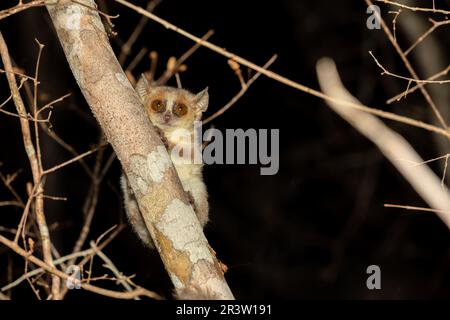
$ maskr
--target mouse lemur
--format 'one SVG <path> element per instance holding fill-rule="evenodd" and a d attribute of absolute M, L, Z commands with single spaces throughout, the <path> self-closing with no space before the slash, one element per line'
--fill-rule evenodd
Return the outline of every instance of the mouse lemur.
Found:
<path fill-rule="evenodd" d="M 188 130 L 194 137 L 194 121 L 201 121 L 202 113 L 206 111 L 209 101 L 208 90 L 206 89 L 197 94 L 193 94 L 186 90 L 177 88 L 164 86 L 158 87 L 151 87 L 147 82 L 144 76 L 141 76 L 135 88 L 141 98 L 149 118 L 152 123 L 157 129 L 170 154 L 176 170 L 185 191 L 187 192 L 200 223 L 204 227 L 208 220 L 208 203 L 206 187 L 203 181 L 202 170 L 203 164 L 194 162 L 186 163 L 181 163 L 173 158 L 172 151 L 175 145 L 181 141 L 176 129 L 181 129 Z M 121 175 L 121 184 L 124 197 L 125 209 L 129 220 L 135 231 L 144 243 L 153 248 L 153 241 L 146 227 L 134 195 L 124 174 Z M 192 139 L 191 142 L 194 147 L 197 142 Z"/>

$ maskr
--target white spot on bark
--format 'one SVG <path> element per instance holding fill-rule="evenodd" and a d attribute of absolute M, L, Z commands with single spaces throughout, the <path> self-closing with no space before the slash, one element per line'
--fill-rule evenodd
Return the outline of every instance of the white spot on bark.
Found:
<path fill-rule="evenodd" d="M 148 188 L 148 186 L 149 186 L 145 180 L 140 177 L 137 177 L 136 181 L 137 183 L 137 185 L 141 193 L 145 193 Z"/>
<path fill-rule="evenodd" d="M 146 163 L 145 158 L 139 154 L 133 154 L 130 158 L 130 172 L 128 176 L 130 184 L 135 192 L 145 193 L 147 190 L 150 182 L 144 181 L 144 175 Z"/>
<path fill-rule="evenodd" d="M 147 158 L 147 165 L 149 170 L 149 174 L 152 180 L 159 183 L 163 178 L 166 171 L 171 165 L 171 161 L 169 157 L 166 149 L 162 146 L 157 146 L 156 150 L 150 153 Z"/>
<path fill-rule="evenodd" d="M 186 252 L 189 256 L 190 261 L 194 264 L 199 260 L 203 259 L 212 263 L 213 261 L 211 254 L 204 243 L 206 240 L 203 234 L 203 231 L 199 223 L 194 223 L 198 220 L 191 206 L 184 203 L 178 199 L 173 199 L 167 207 L 156 226 L 158 230 L 164 234 L 172 243 L 174 249 Z"/>
<path fill-rule="evenodd" d="M 130 156 L 130 168 L 131 174 L 129 178 L 133 189 L 137 187 L 142 194 L 145 194 L 147 190 L 152 183 L 160 183 L 162 180 L 167 170 L 171 165 L 171 161 L 167 152 L 163 146 L 157 146 L 156 150 L 152 151 L 146 158 L 138 154 Z"/>
<path fill-rule="evenodd" d="M 65 10 L 67 10 L 69 15 L 65 21 L 65 23 L 61 23 L 60 25 L 69 30 L 79 30 L 80 28 L 82 15 L 82 11 L 80 7 L 74 5 L 69 7 Z"/>

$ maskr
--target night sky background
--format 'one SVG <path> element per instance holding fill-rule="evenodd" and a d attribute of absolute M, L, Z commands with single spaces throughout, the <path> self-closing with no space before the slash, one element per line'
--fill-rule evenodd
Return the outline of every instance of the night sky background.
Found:
<path fill-rule="evenodd" d="M 450 232 L 434 214 L 384 208 L 384 202 L 428 207 L 374 145 L 337 116 L 323 101 L 261 76 L 235 106 L 212 123 L 216 129 L 239 128 L 280 128 L 280 170 L 275 176 L 260 176 L 260 165 L 213 165 L 204 167 L 204 175 L 210 198 L 210 222 L 205 229 L 206 235 L 220 260 L 228 266 L 227 280 L 237 299 L 275 298 L 280 299 L 397 299 L 444 298 L 450 296 Z M 385 100 L 407 88 L 407 82 L 383 76 L 367 52 L 371 50 L 388 69 L 403 75 L 409 75 L 382 30 L 366 29 L 366 6 L 364 1 L 236 1 L 184 1 L 165 0 L 153 11 L 159 16 L 200 37 L 212 28 L 215 32 L 210 41 L 262 66 L 275 52 L 279 57 L 270 69 L 312 88 L 318 88 L 315 72 L 315 62 L 326 55 L 335 60 L 345 85 L 364 104 L 429 122 L 433 121 L 429 107 L 419 93 L 412 93 L 405 101 L 386 107 Z M 34 8 L 0 21 L 0 27 L 15 63 L 28 74 L 33 74 L 38 50 L 34 38 L 45 44 L 41 64 L 40 105 L 69 92 L 73 95 L 53 108 L 52 129 L 81 154 L 99 141 L 99 128 L 72 76 L 45 8 Z M 46 200 L 46 216 L 52 228 L 51 237 L 61 255 L 69 254 L 83 224 L 82 206 L 90 181 L 80 165 L 74 164 L 49 177 L 46 182 L 46 194 L 67 197 L 67 201 Z M 146 249 L 128 225 L 104 251 L 125 275 L 135 274 L 134 282 L 167 297 L 171 295 L 171 283 L 156 251 Z M 227 59 L 205 48 L 201 48 L 187 61 L 188 71 L 181 74 L 182 86 L 196 92 L 208 86 L 210 97 L 208 116 L 227 103 L 240 89 L 239 81 L 227 63 Z M 26 199 L 25 185 L 31 178 L 17 119 L 0 113 L 0 172 L 10 174 L 23 167 L 13 186 Z M 103 182 L 88 242 L 116 224 L 126 221 L 119 188 L 120 164 L 116 159 Z M 158 52 L 160 61 L 157 71 L 161 75 L 169 56 L 178 57 L 193 45 L 191 41 L 150 21 L 133 47 L 133 57 L 143 46 Z M 407 138 L 425 160 L 446 154 L 429 132 L 387 120 L 388 125 Z M 120 52 L 118 43 L 128 38 L 141 16 L 111 0 L 105 0 L 109 13 L 121 15 L 113 21 L 118 35 L 110 40 L 115 51 Z M 0 245 L 0 287 L 8 283 L 7 261 L 13 261 L 13 280 L 23 273 L 23 259 Z M 44 166 L 49 167 L 69 159 L 71 155 L 42 133 Z M 22 212 L 20 208 L 0 207 L 0 226 L 16 228 Z M 373 264 L 381 267 L 382 290 L 366 289 L 366 268 Z M 446 58 L 450 47 L 448 28 L 433 34 Z M 12 299 L 36 299 L 28 284 L 24 282 L 13 291 Z M 67 299 L 109 299 L 80 290 L 68 292 Z M 0 103 L 9 96 L 6 76 L 0 74 Z M 150 67 L 149 59 L 144 57 L 135 70 L 136 76 Z M 397 26 L 398 41 L 404 49 L 411 43 Z M 107 272 L 97 257 L 94 261 L 94 274 L 101 275 Z M 436 174 L 442 176 L 444 161 L 429 164 Z M 391 27 L 391 8 L 381 6 L 383 16 Z M 0 201 L 8 200 L 12 195 L 0 184 Z M 104 281 L 95 284 L 113 289 L 119 288 L 113 283 Z M 0 9 L 13 6 L 17 1 L 2 1 Z M 450 1 L 437 1 L 440 7 L 449 9 Z M 85 160 L 92 168 L 95 157 L 91 156 Z M 420 19 L 444 17 L 421 14 Z M 105 159 L 113 152 L 109 145 L 105 151 Z M 3 108 L 13 112 L 14 105 L 10 103 Z M 417 67 L 420 76 L 431 75 Z M 136 5 L 145 6 L 147 2 L 135 0 Z M 411 62 L 416 65 L 416 55 L 411 55 Z"/>

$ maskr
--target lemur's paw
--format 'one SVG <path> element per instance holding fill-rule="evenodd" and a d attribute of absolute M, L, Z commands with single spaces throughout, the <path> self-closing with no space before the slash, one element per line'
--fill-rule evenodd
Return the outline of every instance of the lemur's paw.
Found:
<path fill-rule="evenodd" d="M 164 133 L 160 128 L 156 127 L 155 128 L 161 140 L 165 146 L 167 150 L 169 147 L 169 143 Z"/>
<path fill-rule="evenodd" d="M 197 209 L 195 203 L 195 201 L 191 192 L 190 191 L 186 191 L 186 192 L 188 199 L 189 202 L 192 206 L 195 212 L 197 213 Z"/>

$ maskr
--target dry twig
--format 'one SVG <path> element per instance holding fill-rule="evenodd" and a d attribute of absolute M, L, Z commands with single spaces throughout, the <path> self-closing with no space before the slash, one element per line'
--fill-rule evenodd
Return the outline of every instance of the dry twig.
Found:
<path fill-rule="evenodd" d="M 246 82 L 241 82 L 241 89 L 228 103 L 213 114 L 205 119 L 203 120 L 202 124 L 204 125 L 218 117 L 224 113 L 236 103 L 247 91 L 252 84 L 258 79 L 262 72 L 258 72 L 253 75 L 251 79 Z M 262 67 L 265 69 L 269 68 L 272 63 L 276 60 L 277 56 L 275 55 Z"/>
<path fill-rule="evenodd" d="M 413 11 L 418 12 L 425 12 L 438 13 L 446 15 L 450 15 L 450 11 L 447 10 L 437 9 L 433 6 L 433 8 L 432 9 L 428 8 L 418 7 L 414 7 L 403 4 L 397 2 L 386 0 L 376 0 L 377 2 L 381 2 L 387 4 L 388 4 L 402 8 Z"/>

